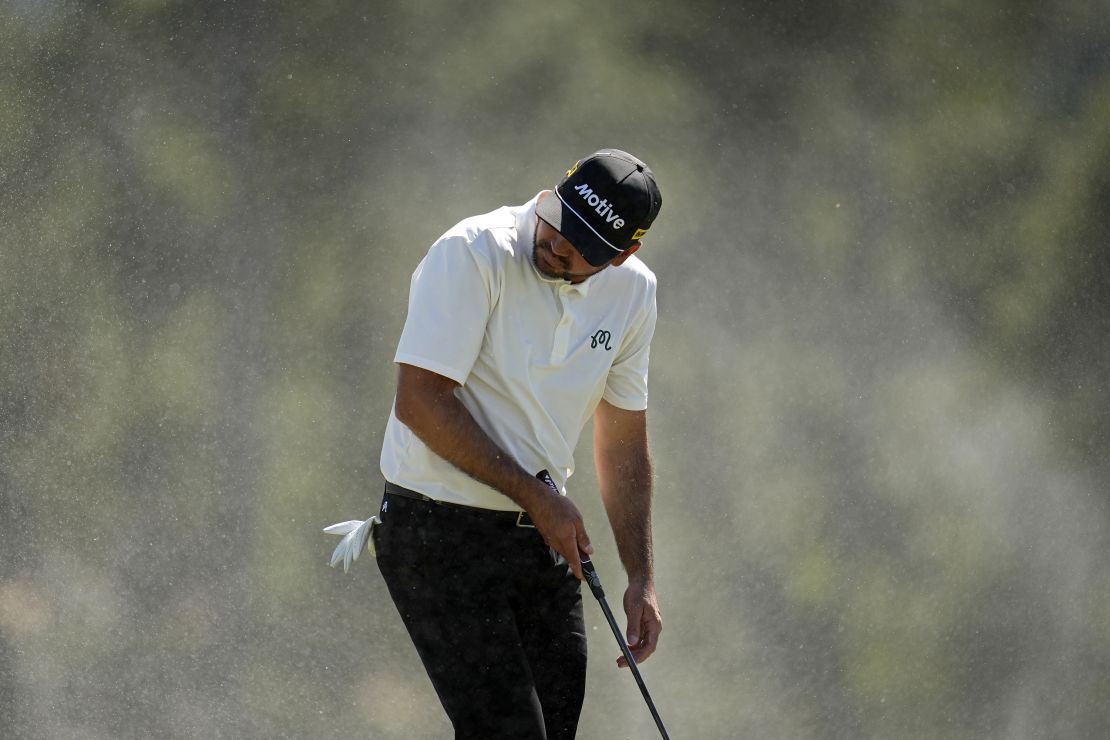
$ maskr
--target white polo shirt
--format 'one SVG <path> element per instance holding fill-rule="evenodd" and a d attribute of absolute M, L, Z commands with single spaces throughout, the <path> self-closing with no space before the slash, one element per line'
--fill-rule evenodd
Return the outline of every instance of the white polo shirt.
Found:
<path fill-rule="evenodd" d="M 460 383 L 457 396 L 492 440 L 529 473 L 547 469 L 562 493 L 574 469 L 573 453 L 581 432 L 601 399 L 629 411 L 647 409 L 649 349 L 656 322 L 656 276 L 633 254 L 619 267 L 610 266 L 577 285 L 541 274 L 532 261 L 538 195 L 523 206 L 503 208 L 462 221 L 437 240 L 412 275 L 407 318 L 394 361 L 424 368 Z M 391 410 L 380 460 L 385 479 L 438 500 L 497 510 L 520 510 L 518 505 L 502 493 L 474 479 L 435 454 Z"/>

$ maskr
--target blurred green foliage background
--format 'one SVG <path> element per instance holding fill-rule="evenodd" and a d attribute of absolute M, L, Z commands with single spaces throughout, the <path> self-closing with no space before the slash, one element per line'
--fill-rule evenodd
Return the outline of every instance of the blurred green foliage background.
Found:
<path fill-rule="evenodd" d="M 652 439 L 657 461 L 656 545 L 665 639 L 643 672 L 674 738 L 1093 738 L 1110 736 L 1110 543 L 1108 539 L 1110 302 L 1110 10 L 1104 2 L 612 2 L 226 2 L 13 0 L 0 10 L 0 736 L 23 738 L 448 738 L 450 731 L 373 564 L 362 560 L 347 577 L 326 565 L 335 541 L 319 532 L 328 523 L 373 513 L 380 498 L 379 443 L 394 390 L 393 351 L 404 317 L 409 275 L 430 243 L 456 221 L 550 188 L 574 159 L 605 145 L 628 149 L 652 164 L 664 193 L 664 209 L 641 254 L 660 277 L 660 319 L 652 365 Z M 656 730 L 595 606 L 586 604 L 592 650 L 582 738 L 651 738 Z M 602 577 L 618 594 L 621 572 L 595 491 L 587 433 L 570 490 L 591 524 Z"/>

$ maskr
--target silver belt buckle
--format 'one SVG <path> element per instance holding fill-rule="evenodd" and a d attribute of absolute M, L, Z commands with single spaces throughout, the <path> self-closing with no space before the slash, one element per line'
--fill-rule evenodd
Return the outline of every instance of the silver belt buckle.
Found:
<path fill-rule="evenodd" d="M 518 513 L 516 525 L 518 527 L 536 528 L 533 523 L 524 523 L 523 520 L 526 514 L 525 510 Z"/>

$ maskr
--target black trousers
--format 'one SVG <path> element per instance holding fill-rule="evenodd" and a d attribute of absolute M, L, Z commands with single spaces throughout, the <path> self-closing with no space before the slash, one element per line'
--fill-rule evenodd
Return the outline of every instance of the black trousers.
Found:
<path fill-rule="evenodd" d="M 580 585 L 564 559 L 547 546 L 535 528 L 518 526 L 514 515 L 448 506 L 387 493 L 379 517 L 382 522 L 373 532 L 377 562 L 395 604 L 460 740 L 564 740 L 575 736 L 585 689 L 586 645 Z"/>

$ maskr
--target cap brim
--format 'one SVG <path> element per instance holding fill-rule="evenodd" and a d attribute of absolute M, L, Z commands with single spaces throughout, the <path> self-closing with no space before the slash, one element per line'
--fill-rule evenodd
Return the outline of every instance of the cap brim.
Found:
<path fill-rule="evenodd" d="M 549 224 L 574 246 L 588 263 L 595 267 L 599 267 L 623 253 L 605 242 L 587 225 L 585 221 L 564 203 L 556 190 L 539 202 L 536 208 L 536 215 Z"/>

